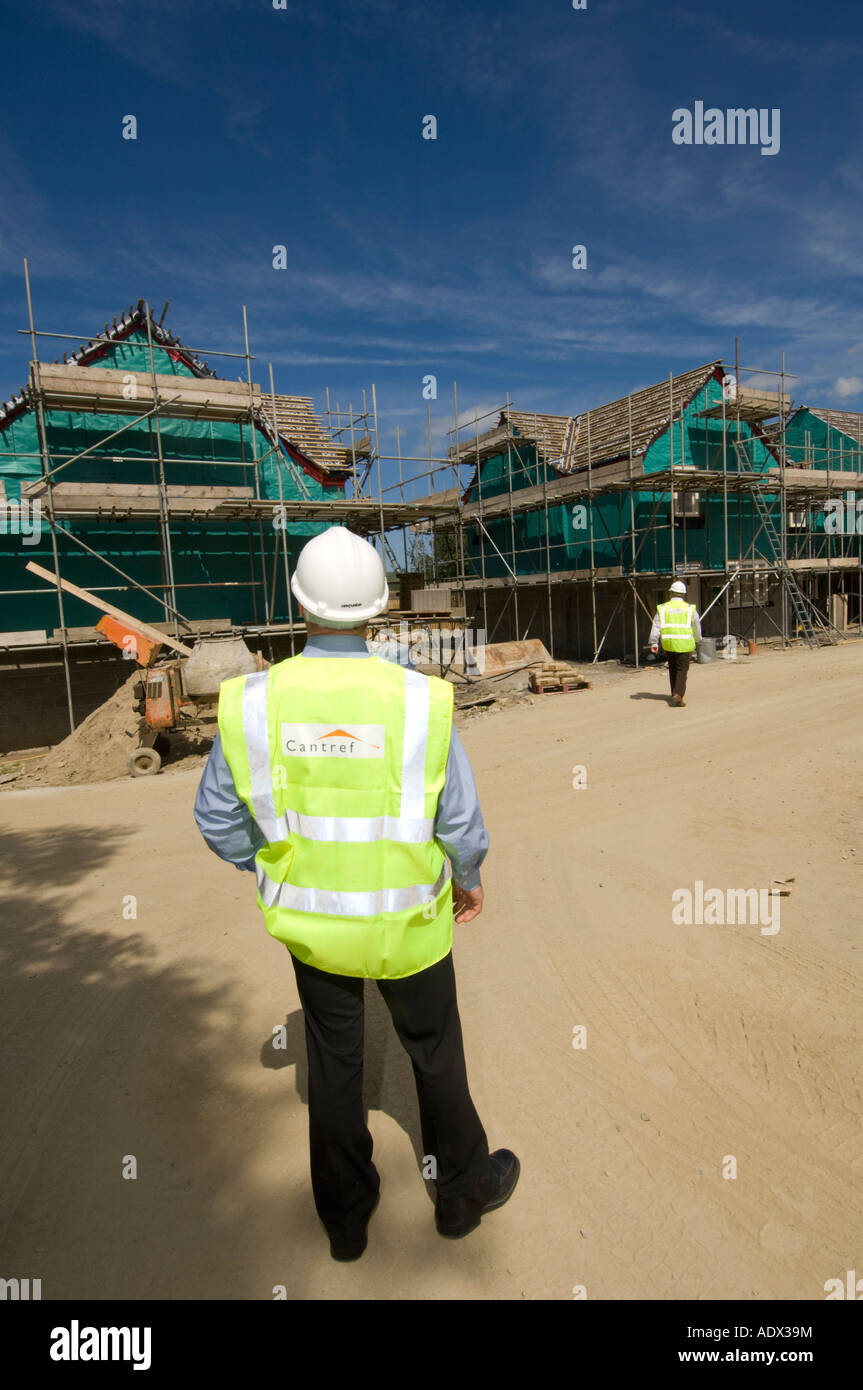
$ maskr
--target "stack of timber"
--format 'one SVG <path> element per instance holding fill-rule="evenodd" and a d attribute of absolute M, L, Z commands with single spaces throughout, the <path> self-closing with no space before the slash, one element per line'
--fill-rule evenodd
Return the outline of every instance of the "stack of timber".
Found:
<path fill-rule="evenodd" d="M 535 693 L 566 692 L 591 688 L 589 683 L 568 663 L 556 661 L 547 661 L 532 668 L 529 675 L 529 689 Z"/>
<path fill-rule="evenodd" d="M 281 436 L 300 451 L 307 458 L 329 471 L 351 471 L 352 458 L 361 459 L 369 457 L 371 442 L 368 436 L 355 440 L 351 449 L 333 439 L 314 410 L 312 398 L 275 394 L 264 397 L 262 410 L 269 422 L 275 414 L 275 426 Z"/>

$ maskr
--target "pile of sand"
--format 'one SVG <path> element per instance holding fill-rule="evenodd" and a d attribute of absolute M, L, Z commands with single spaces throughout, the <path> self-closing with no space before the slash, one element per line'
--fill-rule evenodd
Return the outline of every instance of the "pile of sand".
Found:
<path fill-rule="evenodd" d="M 128 775 L 127 759 L 138 742 L 138 716 L 135 712 L 133 686 L 142 676 L 137 667 L 111 697 L 95 710 L 62 742 L 5 786 L 15 790 L 39 786 L 59 786 L 119 779 Z"/>

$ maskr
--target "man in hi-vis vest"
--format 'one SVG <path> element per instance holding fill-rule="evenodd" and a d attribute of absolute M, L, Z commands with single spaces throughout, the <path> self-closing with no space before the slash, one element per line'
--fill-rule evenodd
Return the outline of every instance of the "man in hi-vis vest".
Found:
<path fill-rule="evenodd" d="M 453 688 L 448 682 L 369 653 L 363 636 L 368 620 L 387 609 L 389 596 L 383 564 L 374 546 L 340 526 L 312 538 L 300 553 L 291 584 L 309 634 L 303 653 L 259 673 L 222 682 L 219 704 L 219 732 L 199 788 L 194 815 L 207 844 L 222 858 L 256 874 L 259 906 L 270 934 L 288 946 L 305 1018 L 309 1074 L 310 1161 L 314 1199 L 336 1260 L 354 1260 L 363 1253 L 380 1185 L 363 1107 L 363 981 L 375 979 L 413 1066 L 419 1102 L 426 1175 L 436 1178 L 435 1220 L 440 1235 L 458 1239 L 476 1228 L 484 1214 L 507 1202 L 519 1177 L 519 1160 L 506 1148 L 491 1153 L 468 1088 L 452 958 L 452 924 L 478 917 L 484 903 L 479 870 L 489 847 L 469 763 L 452 724 Z"/>
<path fill-rule="evenodd" d="M 694 605 L 690 605 L 686 600 L 686 585 L 680 581 L 674 581 L 669 588 L 669 598 L 664 604 L 660 604 L 654 619 L 649 638 L 650 649 L 657 654 L 659 641 L 668 659 L 672 706 L 684 706 L 687 676 L 691 655 L 702 636 L 699 616 Z"/>

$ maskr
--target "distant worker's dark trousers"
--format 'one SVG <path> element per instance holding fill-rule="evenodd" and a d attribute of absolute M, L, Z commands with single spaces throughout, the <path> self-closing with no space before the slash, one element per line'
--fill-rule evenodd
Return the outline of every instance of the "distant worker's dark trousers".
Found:
<path fill-rule="evenodd" d="M 316 1208 L 329 1233 L 353 1233 L 371 1213 L 381 1181 L 372 1160 L 373 1141 L 366 1124 L 363 1100 L 364 979 L 326 973 L 292 958 L 304 1012 L 309 1072 L 309 1118 L 311 1177 Z M 404 978 L 376 981 L 399 1037 L 412 1062 L 418 1095 L 424 1156 L 436 1158 L 436 1191 L 449 1198 L 468 1195 L 488 1169 L 489 1149 L 485 1132 L 469 1093 L 451 953 L 430 968 Z"/>
<path fill-rule="evenodd" d="M 684 697 L 686 689 L 687 677 L 692 652 L 676 652 L 670 651 L 666 653 L 668 659 L 669 675 L 672 696 Z"/>

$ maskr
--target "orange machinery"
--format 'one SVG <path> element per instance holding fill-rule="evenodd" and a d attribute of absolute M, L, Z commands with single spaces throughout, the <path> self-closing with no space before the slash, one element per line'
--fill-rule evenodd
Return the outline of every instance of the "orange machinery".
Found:
<path fill-rule="evenodd" d="M 163 757 L 169 746 L 168 734 L 179 730 L 198 731 L 201 724 L 214 724 L 216 720 L 215 704 L 211 701 L 203 702 L 188 695 L 184 687 L 183 675 L 184 659 L 172 656 L 156 665 L 164 645 L 149 637 L 130 621 L 106 614 L 96 624 L 97 630 L 145 670 L 145 675 L 134 687 L 136 701 L 133 707 L 139 716 L 139 742 L 127 761 L 131 776 L 152 775 L 160 770 Z"/>
<path fill-rule="evenodd" d="M 170 748 L 169 735 L 181 732 L 212 736 L 217 722 L 218 689 L 222 680 L 264 668 L 263 657 L 250 651 L 240 637 L 230 636 L 197 639 L 193 648 L 122 611 L 95 595 L 31 561 L 25 567 L 41 579 L 59 587 L 104 613 L 95 628 L 142 668 L 145 673 L 135 686 L 135 712 L 139 715 L 138 742 L 127 762 L 132 776 L 152 775 L 160 770 L 163 756 Z M 170 654 L 161 655 L 166 647 Z"/>

